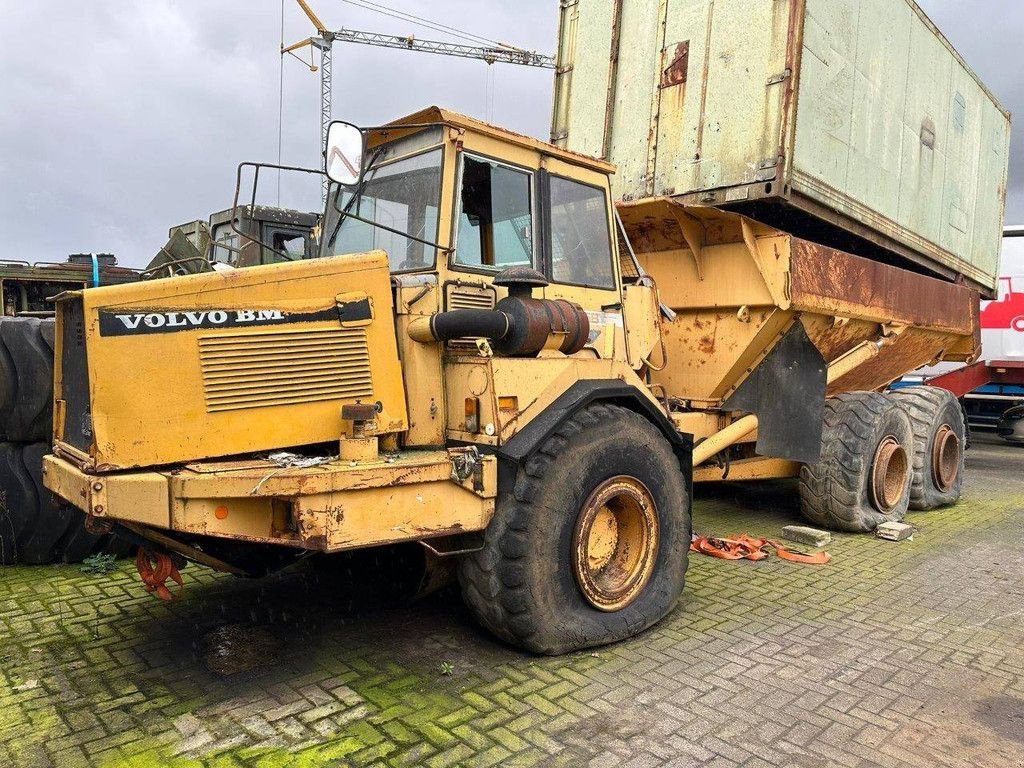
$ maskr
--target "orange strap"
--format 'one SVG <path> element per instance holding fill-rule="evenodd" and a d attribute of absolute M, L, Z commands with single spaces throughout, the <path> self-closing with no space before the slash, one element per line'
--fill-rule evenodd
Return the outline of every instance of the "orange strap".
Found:
<path fill-rule="evenodd" d="M 821 565 L 828 563 L 832 556 L 827 552 L 809 554 L 792 551 L 774 540 L 754 538 L 745 534 L 721 538 L 698 536 L 692 540 L 690 550 L 699 553 L 722 559 L 731 560 L 747 559 L 752 560 L 762 560 L 769 556 L 769 548 L 774 549 L 777 556 L 781 559 L 802 564 Z"/>
<path fill-rule="evenodd" d="M 147 591 L 154 593 L 160 599 L 171 602 L 175 597 L 168 588 L 165 583 L 169 578 L 179 586 L 178 594 L 179 598 L 183 590 L 183 580 L 177 568 L 169 556 L 164 553 L 157 553 L 139 546 L 136 558 L 137 569 Z"/>

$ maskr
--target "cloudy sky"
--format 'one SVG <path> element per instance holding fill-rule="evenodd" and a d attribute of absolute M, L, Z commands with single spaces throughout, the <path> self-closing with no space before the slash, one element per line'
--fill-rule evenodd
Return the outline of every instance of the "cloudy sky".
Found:
<path fill-rule="evenodd" d="M 231 206 L 236 165 L 243 160 L 275 161 L 278 155 L 279 59 L 281 8 L 279 0 L 106 0 L 33 3 L 8 0 L 0 4 L 0 174 L 0 216 L 6 245 L 0 258 L 59 261 L 69 252 L 114 252 L 126 265 L 143 266 L 164 242 L 168 227 Z M 378 123 L 430 104 L 444 105 L 543 138 L 547 136 L 551 98 L 551 72 L 351 45 L 335 47 L 335 116 L 366 124 Z M 918 0 L 1009 110 L 1024 114 L 1024 70 L 1019 61 L 1024 31 L 1024 5 L 1017 0 Z M 388 0 L 387 5 L 530 49 L 554 51 L 558 0 Z M 281 159 L 287 164 L 311 166 L 318 164 L 318 77 L 293 58 L 285 57 Z M 328 26 L 439 38 L 436 33 L 334 0 L 311 0 Z M 1007 221 L 1024 224 L 1024 130 L 1016 131 L 1012 153 Z M 282 184 L 281 203 L 298 207 L 318 204 L 316 183 L 296 180 Z M 294 0 L 285 0 L 284 37 L 289 43 L 312 33 Z M 264 199 L 274 202 L 277 189 L 266 187 Z"/>

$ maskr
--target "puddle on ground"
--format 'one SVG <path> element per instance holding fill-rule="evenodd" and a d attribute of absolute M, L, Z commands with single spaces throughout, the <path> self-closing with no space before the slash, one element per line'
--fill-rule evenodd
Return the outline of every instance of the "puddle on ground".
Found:
<path fill-rule="evenodd" d="M 276 663 L 282 645 L 281 641 L 265 628 L 250 624 L 230 624 L 218 627 L 207 633 L 202 639 L 202 658 L 207 668 L 218 675 L 227 676 L 271 666 Z"/>

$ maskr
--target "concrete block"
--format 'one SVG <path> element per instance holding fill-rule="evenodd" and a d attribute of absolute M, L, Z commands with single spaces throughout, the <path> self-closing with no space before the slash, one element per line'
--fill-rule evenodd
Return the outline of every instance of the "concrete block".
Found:
<path fill-rule="evenodd" d="M 879 525 L 876 529 L 876 536 L 887 540 L 896 541 L 904 540 L 912 537 L 915 531 L 914 526 L 907 524 L 895 522 L 887 522 Z"/>
<path fill-rule="evenodd" d="M 831 541 L 831 535 L 829 532 L 805 526 L 787 525 L 782 528 L 782 537 L 785 539 L 807 545 L 813 547 L 821 547 Z"/>

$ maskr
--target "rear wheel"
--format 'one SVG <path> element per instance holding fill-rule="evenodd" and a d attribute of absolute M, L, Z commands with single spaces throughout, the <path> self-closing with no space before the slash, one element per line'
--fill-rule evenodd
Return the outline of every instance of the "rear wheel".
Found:
<path fill-rule="evenodd" d="M 910 504 L 911 460 L 914 450 L 913 432 L 908 417 L 895 402 L 880 393 L 844 393 L 826 401 L 820 461 L 801 467 L 800 484 L 801 512 L 811 523 L 836 530 L 855 532 L 873 531 L 880 523 L 902 520 Z"/>
<path fill-rule="evenodd" d="M 957 503 L 961 495 L 964 471 L 964 449 L 966 442 L 966 431 L 962 408 L 951 392 L 935 387 L 922 386 L 905 388 L 891 393 L 890 397 L 904 410 L 910 419 L 914 435 L 913 472 L 909 507 L 915 510 L 928 510 Z"/>
<path fill-rule="evenodd" d="M 653 625 L 671 610 L 683 590 L 691 530 L 687 484 L 670 445 L 653 425 L 632 411 L 605 403 L 586 407 L 565 422 L 518 471 L 514 488 L 502 490 L 495 515 L 485 534 L 484 549 L 462 559 L 459 572 L 464 598 L 479 622 L 503 640 L 538 653 L 559 654 L 625 639 Z"/>

